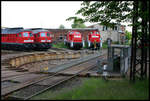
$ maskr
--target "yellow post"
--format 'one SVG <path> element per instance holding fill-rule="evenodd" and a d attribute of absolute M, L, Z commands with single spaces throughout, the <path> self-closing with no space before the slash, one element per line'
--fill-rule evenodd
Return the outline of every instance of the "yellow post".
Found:
<path fill-rule="evenodd" d="M 94 48 L 96 48 L 96 40 L 94 40 Z"/>

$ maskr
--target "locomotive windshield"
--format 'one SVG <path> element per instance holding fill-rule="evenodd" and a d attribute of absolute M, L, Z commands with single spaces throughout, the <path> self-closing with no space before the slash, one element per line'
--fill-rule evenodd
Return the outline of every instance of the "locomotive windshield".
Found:
<path fill-rule="evenodd" d="M 46 35 L 50 37 L 50 33 L 46 33 L 48 34 Z"/>
<path fill-rule="evenodd" d="M 34 35 L 31 33 L 29 33 L 30 37 L 32 37 Z"/>
<path fill-rule="evenodd" d="M 46 33 L 42 32 L 44 33 L 41 33 L 41 37 L 46 37 Z"/>
<path fill-rule="evenodd" d="M 99 34 L 99 32 L 94 32 L 97 34 Z"/>
<path fill-rule="evenodd" d="M 29 36 L 28 32 L 24 32 L 23 35 L 23 37 L 28 37 Z"/>
<path fill-rule="evenodd" d="M 81 34 L 78 32 L 76 32 L 76 34 Z"/>

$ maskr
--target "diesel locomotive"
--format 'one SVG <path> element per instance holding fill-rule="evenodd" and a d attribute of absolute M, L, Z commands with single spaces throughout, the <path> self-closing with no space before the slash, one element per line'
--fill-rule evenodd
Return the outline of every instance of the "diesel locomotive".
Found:
<path fill-rule="evenodd" d="M 84 39 L 83 41 L 82 35 L 79 31 L 75 30 L 70 30 L 72 31 L 67 32 L 66 38 L 64 40 L 64 44 L 70 48 L 77 49 L 82 49 L 80 48 L 84 47 L 85 43 L 84 45 Z"/>
<path fill-rule="evenodd" d="M 34 37 L 34 41 L 35 47 L 34 45 L 34 50 L 46 50 L 50 48 L 51 48 L 52 44 L 52 39 L 51 35 L 52 33 L 47 30 L 40 28 L 36 28 L 32 29 L 27 29 L 25 30 L 32 31 Z"/>
<path fill-rule="evenodd" d="M 98 48 L 98 49 L 102 47 L 102 39 L 99 31 L 93 31 L 95 30 L 91 31 L 88 33 L 87 39 L 88 47 L 89 48 Z"/>
<path fill-rule="evenodd" d="M 32 33 L 32 31 L 27 31 L 23 29 L 25 28 L 19 27 L 17 28 L 9 28 L 1 29 L 1 45 L 2 49 L 6 49 L 17 50 L 32 50 L 34 47 L 34 37 Z"/>

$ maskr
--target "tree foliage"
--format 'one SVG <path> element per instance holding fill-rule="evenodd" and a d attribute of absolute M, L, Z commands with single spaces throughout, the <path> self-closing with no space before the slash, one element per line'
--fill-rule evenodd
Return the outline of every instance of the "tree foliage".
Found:
<path fill-rule="evenodd" d="M 117 24 L 123 22 L 128 22 L 132 23 L 132 20 L 133 16 L 135 13 L 133 10 L 133 2 L 135 1 L 84 1 L 81 3 L 81 7 L 76 13 L 76 15 L 80 14 L 85 18 L 83 19 L 79 19 L 82 20 L 84 22 L 97 22 L 104 25 L 111 27 L 112 27 Z M 149 21 L 149 1 L 147 1 L 148 3 L 148 11 L 142 11 L 141 6 L 142 5 L 140 1 L 139 5 L 139 14 L 138 19 L 140 20 L 142 16 L 145 16 Z M 79 17 L 69 17 L 72 19 L 76 19 Z M 140 27 L 140 22 L 139 23 L 135 23 Z M 133 26 L 133 24 L 130 25 Z"/>
<path fill-rule="evenodd" d="M 131 16 L 130 14 L 132 11 L 132 1 L 97 1 L 93 2 L 89 1 L 85 1 L 80 5 L 82 6 L 81 9 L 76 12 L 76 14 L 80 14 L 84 17 L 83 21 L 85 22 L 89 21 L 87 22 L 99 22 L 99 23 L 107 26 L 112 27 L 117 24 L 121 22 L 130 21 Z"/>
<path fill-rule="evenodd" d="M 131 32 L 128 32 L 126 29 L 125 34 L 127 40 L 131 40 L 132 36 Z"/>
<path fill-rule="evenodd" d="M 61 24 L 59 27 L 60 29 L 64 29 L 65 27 L 65 26 Z"/>
<path fill-rule="evenodd" d="M 69 21 L 72 20 L 73 20 L 73 24 L 71 25 L 73 29 L 74 28 L 86 28 L 86 27 L 83 20 L 81 18 L 75 17 L 71 17 L 65 20 Z"/>

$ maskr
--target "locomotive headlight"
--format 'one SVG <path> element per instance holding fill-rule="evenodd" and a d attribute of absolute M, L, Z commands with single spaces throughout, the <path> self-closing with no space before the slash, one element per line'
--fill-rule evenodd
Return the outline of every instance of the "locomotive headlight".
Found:
<path fill-rule="evenodd" d="M 98 38 L 100 36 L 92 36 L 92 38 Z"/>
<path fill-rule="evenodd" d="M 41 42 L 46 42 L 46 40 L 41 40 Z"/>
<path fill-rule="evenodd" d="M 33 40 L 24 40 L 24 42 L 33 42 Z"/>
<path fill-rule="evenodd" d="M 73 36 L 76 38 L 80 38 L 82 36 Z"/>
<path fill-rule="evenodd" d="M 51 40 L 47 40 L 47 42 L 51 42 Z"/>

